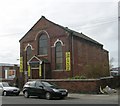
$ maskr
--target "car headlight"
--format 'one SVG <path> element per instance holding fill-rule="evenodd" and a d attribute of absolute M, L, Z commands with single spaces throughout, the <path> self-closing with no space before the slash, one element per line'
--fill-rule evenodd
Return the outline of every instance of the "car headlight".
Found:
<path fill-rule="evenodd" d="M 17 90 L 20 91 L 19 87 Z"/>
<path fill-rule="evenodd" d="M 52 90 L 55 92 L 59 92 L 59 90 L 55 89 Z"/>
<path fill-rule="evenodd" d="M 68 90 L 64 90 L 67 92 L 68 92 Z"/>

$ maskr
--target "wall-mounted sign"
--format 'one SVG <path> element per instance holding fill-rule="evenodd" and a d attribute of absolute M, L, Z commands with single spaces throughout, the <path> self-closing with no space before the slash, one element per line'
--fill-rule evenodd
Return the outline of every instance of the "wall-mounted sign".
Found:
<path fill-rule="evenodd" d="M 70 57 L 70 52 L 66 52 L 66 71 L 70 71 L 71 70 Z"/>
<path fill-rule="evenodd" d="M 42 68 L 40 63 L 39 68 L 39 75 L 41 78 L 42 74 Z"/>
<path fill-rule="evenodd" d="M 28 65 L 28 75 L 30 78 L 31 69 L 30 65 Z"/>
<path fill-rule="evenodd" d="M 20 72 L 23 72 L 23 57 L 20 57 Z"/>

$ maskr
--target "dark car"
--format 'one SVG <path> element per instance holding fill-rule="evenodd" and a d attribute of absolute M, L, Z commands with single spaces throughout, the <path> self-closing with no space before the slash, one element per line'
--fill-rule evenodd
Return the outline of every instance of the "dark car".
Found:
<path fill-rule="evenodd" d="M 20 89 L 19 88 L 10 86 L 7 82 L 0 82 L 0 94 L 3 96 L 12 95 L 14 95 L 18 96 L 20 92 Z"/>
<path fill-rule="evenodd" d="M 45 81 L 32 81 L 28 82 L 24 85 L 23 90 L 24 97 L 29 98 L 29 96 L 33 96 L 44 97 L 47 99 L 52 99 L 54 97 L 58 97 L 62 99 L 63 98 L 67 96 L 68 95 L 68 91 L 65 89 L 61 89 L 55 85 Z"/>

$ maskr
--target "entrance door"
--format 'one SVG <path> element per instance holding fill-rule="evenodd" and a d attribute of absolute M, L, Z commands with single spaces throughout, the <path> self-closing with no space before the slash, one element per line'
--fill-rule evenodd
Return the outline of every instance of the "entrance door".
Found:
<path fill-rule="evenodd" d="M 32 79 L 39 79 L 39 69 L 32 69 Z"/>

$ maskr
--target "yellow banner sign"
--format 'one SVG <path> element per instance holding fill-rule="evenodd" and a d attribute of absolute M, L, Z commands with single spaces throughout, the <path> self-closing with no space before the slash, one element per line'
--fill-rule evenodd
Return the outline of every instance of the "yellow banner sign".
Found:
<path fill-rule="evenodd" d="M 39 66 L 39 76 L 41 77 L 42 76 L 42 72 L 41 63 Z"/>
<path fill-rule="evenodd" d="M 23 72 L 23 57 L 20 57 L 20 72 Z"/>
<path fill-rule="evenodd" d="M 70 52 L 66 52 L 66 71 L 70 71 L 71 70 L 70 57 Z"/>
<path fill-rule="evenodd" d="M 28 75 L 30 78 L 31 69 L 29 64 L 28 67 Z"/>

